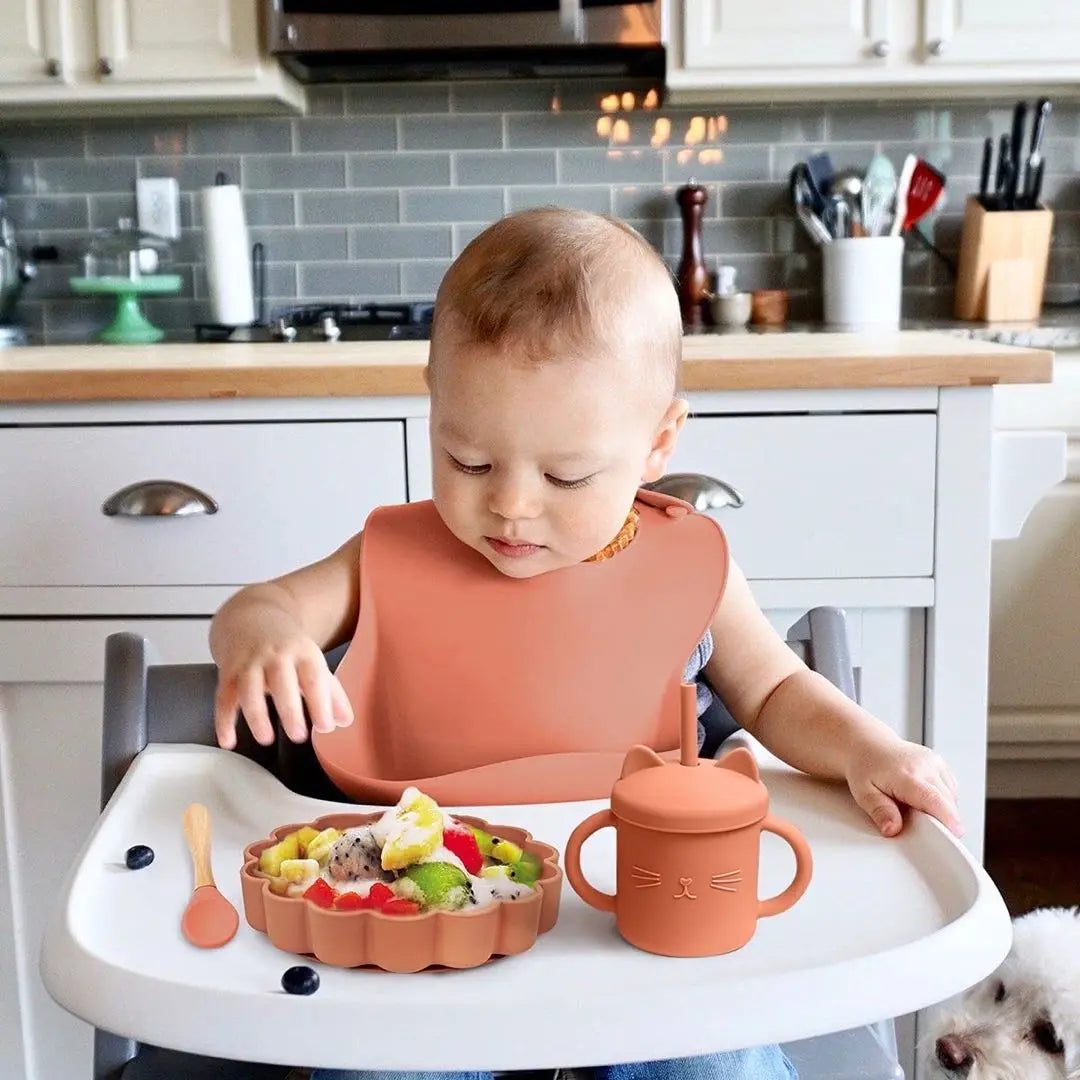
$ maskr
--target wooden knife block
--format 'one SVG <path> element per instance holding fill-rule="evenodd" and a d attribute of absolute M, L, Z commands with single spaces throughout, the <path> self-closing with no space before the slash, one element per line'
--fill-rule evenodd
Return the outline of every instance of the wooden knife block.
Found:
<path fill-rule="evenodd" d="M 981 321 L 1030 321 L 1038 318 L 1041 309 L 1053 222 L 1053 213 L 1046 209 L 1007 211 L 987 211 L 975 197 L 969 197 L 966 204 L 954 301 L 954 314 L 958 319 Z"/>

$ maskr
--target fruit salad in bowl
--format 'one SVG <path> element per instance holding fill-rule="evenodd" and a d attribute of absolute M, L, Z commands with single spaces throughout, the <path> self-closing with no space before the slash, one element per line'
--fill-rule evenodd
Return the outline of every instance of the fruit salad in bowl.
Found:
<path fill-rule="evenodd" d="M 536 841 L 523 829 L 489 824 L 478 818 L 450 815 L 416 788 L 408 788 L 396 806 L 377 814 L 334 814 L 305 825 L 284 827 L 246 849 L 241 875 L 246 921 L 285 951 L 314 955 L 323 962 L 343 966 L 374 966 L 393 971 L 415 971 L 434 966 L 474 967 L 494 957 L 526 951 L 557 919 L 562 877 L 554 847 Z"/>

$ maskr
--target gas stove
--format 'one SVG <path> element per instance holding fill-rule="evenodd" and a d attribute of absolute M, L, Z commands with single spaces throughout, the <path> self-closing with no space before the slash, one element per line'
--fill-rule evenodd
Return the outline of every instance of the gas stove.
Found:
<path fill-rule="evenodd" d="M 330 344 L 343 341 L 425 340 L 429 338 L 434 303 L 430 302 L 404 302 L 345 304 L 308 304 L 275 312 L 268 322 L 242 327 L 230 327 L 199 323 L 195 328 L 196 340 L 200 342 L 267 342 L 322 341 Z"/>

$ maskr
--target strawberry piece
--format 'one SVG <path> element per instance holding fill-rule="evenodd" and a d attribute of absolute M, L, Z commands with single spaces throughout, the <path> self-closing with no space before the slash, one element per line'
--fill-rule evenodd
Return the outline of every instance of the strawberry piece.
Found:
<path fill-rule="evenodd" d="M 333 905 L 336 895 L 335 891 L 323 878 L 319 878 L 303 893 L 303 897 L 324 908 L 329 908 Z"/>
<path fill-rule="evenodd" d="M 380 910 L 384 909 L 386 904 L 391 901 L 397 899 L 392 890 L 384 883 L 380 882 L 376 882 L 371 888 L 368 894 L 368 901 L 371 907 Z"/>
<path fill-rule="evenodd" d="M 403 898 L 396 897 L 388 901 L 382 906 L 381 911 L 385 914 L 406 915 L 417 914 L 420 910 L 420 905 L 415 901 Z"/>
<path fill-rule="evenodd" d="M 361 910 L 370 907 L 368 899 L 353 891 L 347 891 L 337 895 L 334 899 L 332 907 L 336 910 Z"/>
<path fill-rule="evenodd" d="M 460 859 L 467 873 L 471 875 L 478 875 L 483 867 L 483 858 L 475 835 L 468 829 L 461 827 L 450 830 L 444 830 L 443 844 L 449 851 Z"/>

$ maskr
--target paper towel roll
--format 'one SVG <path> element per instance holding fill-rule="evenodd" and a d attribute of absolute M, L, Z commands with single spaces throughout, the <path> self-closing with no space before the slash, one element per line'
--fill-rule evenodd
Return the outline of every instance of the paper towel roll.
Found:
<path fill-rule="evenodd" d="M 247 325 L 254 321 L 254 307 L 250 244 L 244 214 L 241 192 L 237 185 L 221 184 L 202 188 L 201 195 L 205 261 L 214 322 L 227 326 Z"/>

